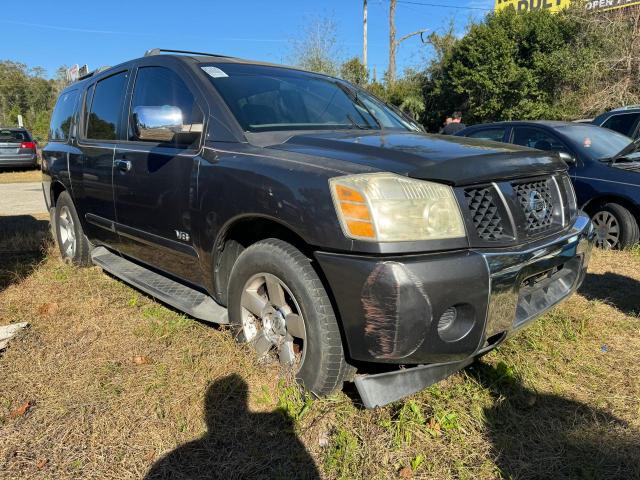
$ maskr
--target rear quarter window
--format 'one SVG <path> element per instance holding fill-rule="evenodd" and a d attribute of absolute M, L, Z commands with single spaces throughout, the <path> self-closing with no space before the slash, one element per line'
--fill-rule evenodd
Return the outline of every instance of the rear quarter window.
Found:
<path fill-rule="evenodd" d="M 49 132 L 49 141 L 64 141 L 68 139 L 75 111 L 75 108 L 78 96 L 78 90 L 74 90 L 62 94 L 59 98 L 53 112 Z"/>

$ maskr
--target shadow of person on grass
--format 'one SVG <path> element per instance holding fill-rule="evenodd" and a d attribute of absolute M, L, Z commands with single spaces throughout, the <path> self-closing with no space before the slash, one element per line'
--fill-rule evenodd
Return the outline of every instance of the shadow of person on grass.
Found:
<path fill-rule="evenodd" d="M 504 478 L 532 479 L 640 479 L 640 432 L 608 412 L 560 396 L 538 393 L 523 386 L 517 377 L 502 363 L 495 367 L 482 362 L 478 362 L 467 369 L 468 373 L 491 392 L 494 401 L 484 412 L 488 432 L 496 462 Z"/>
<path fill-rule="evenodd" d="M 180 446 L 156 462 L 145 476 L 146 480 L 173 479 L 319 479 L 320 475 L 312 458 L 296 435 L 292 420 L 285 412 L 251 413 L 248 409 L 248 386 L 239 375 L 230 375 L 211 384 L 206 391 L 204 412 L 207 431 L 201 438 Z"/>
<path fill-rule="evenodd" d="M 588 274 L 583 284 L 579 289 L 579 293 L 589 300 L 599 300 L 609 304 L 621 311 L 627 315 L 640 315 L 640 282 L 630 277 L 610 272 L 606 272 L 602 274 Z"/>

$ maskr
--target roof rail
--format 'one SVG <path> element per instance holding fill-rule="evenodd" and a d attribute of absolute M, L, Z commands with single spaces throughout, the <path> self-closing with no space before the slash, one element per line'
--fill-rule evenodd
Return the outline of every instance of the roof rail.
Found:
<path fill-rule="evenodd" d="M 189 54 L 193 55 L 218 57 L 225 58 L 234 58 L 229 56 L 212 53 L 199 52 L 182 50 L 166 49 L 157 48 L 153 48 L 146 51 L 144 55 L 145 57 L 150 56 L 159 55 L 163 53 Z"/>
<path fill-rule="evenodd" d="M 77 81 L 83 80 L 90 77 L 95 75 L 112 67 L 108 66 L 102 66 L 98 68 L 81 76 L 79 76 Z"/>
<path fill-rule="evenodd" d="M 637 104 L 633 105 L 629 105 L 616 108 L 611 111 L 622 111 L 632 109 L 636 109 L 640 108 L 640 104 Z"/>

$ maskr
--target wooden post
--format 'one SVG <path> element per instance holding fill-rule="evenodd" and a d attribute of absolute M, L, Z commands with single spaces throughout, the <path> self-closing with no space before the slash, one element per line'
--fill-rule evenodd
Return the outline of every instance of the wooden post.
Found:
<path fill-rule="evenodd" d="M 390 0 L 389 21 L 389 63 L 388 70 L 387 74 L 389 83 L 394 83 L 396 78 L 396 37 L 395 18 L 396 0 Z"/>
<path fill-rule="evenodd" d="M 367 42 L 367 0 L 363 0 L 363 64 L 366 70 L 367 68 L 367 47 L 368 49 Z"/>

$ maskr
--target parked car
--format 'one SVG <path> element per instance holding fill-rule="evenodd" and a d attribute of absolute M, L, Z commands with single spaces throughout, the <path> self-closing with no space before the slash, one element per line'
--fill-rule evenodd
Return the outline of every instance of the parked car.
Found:
<path fill-rule="evenodd" d="M 141 58 L 84 77 L 61 92 L 52 120 L 49 142 L 43 150 L 43 189 L 62 258 L 77 265 L 94 264 L 164 302 L 200 320 L 230 325 L 238 341 L 250 343 L 259 356 L 276 359 L 315 395 L 326 395 L 342 387 L 344 380 L 354 380 L 366 406 L 371 407 L 399 399 L 449 375 L 490 350 L 576 290 L 584 278 L 594 236 L 589 218 L 578 211 L 566 166 L 557 156 L 518 147 L 424 134 L 418 126 L 365 91 L 340 79 L 285 67 L 209 54 L 153 50 Z"/>
<path fill-rule="evenodd" d="M 579 207 L 590 215 L 596 228 L 597 236 L 596 243 L 600 248 L 611 249 L 626 248 L 638 243 L 640 236 L 638 226 L 640 219 L 640 144 L 619 133 L 593 125 L 551 121 L 520 121 L 476 125 L 463 130 L 459 135 L 471 138 L 492 140 L 535 148 L 540 150 L 557 152 L 569 166 L 569 173 L 575 187 Z"/>
<path fill-rule="evenodd" d="M 0 127 L 0 168 L 13 167 L 38 167 L 37 146 L 28 130 L 22 128 L 4 127 Z"/>
<path fill-rule="evenodd" d="M 640 137 L 640 105 L 633 105 L 615 109 L 604 113 L 593 119 L 592 123 L 618 132 L 635 139 Z"/>

